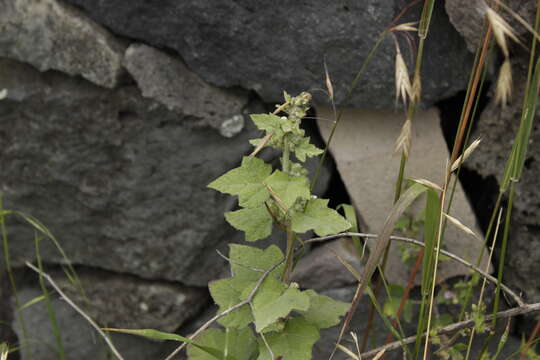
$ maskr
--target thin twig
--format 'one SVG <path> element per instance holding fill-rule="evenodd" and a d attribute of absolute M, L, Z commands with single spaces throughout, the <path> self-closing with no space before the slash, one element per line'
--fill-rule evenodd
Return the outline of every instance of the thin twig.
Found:
<path fill-rule="evenodd" d="M 485 323 L 492 321 L 494 317 L 501 319 L 508 318 L 520 315 L 524 315 L 536 311 L 540 311 L 540 303 L 535 303 L 516 307 L 505 311 L 498 312 L 495 317 L 493 314 L 485 317 Z M 416 335 L 385 345 L 364 353 L 360 355 L 363 360 L 370 359 L 377 355 L 380 351 L 385 350 L 388 352 L 401 348 L 403 344 L 409 344 L 414 343 L 416 339 Z M 443 335 L 452 333 L 459 330 L 473 327 L 475 324 L 475 319 L 471 319 L 451 324 L 437 330 L 437 335 Z M 422 335 L 424 338 L 425 334 Z"/>
<path fill-rule="evenodd" d="M 96 329 L 96 330 L 102 337 L 118 360 L 125 360 L 118 351 L 112 342 L 109 338 L 93 320 L 90 316 L 89 316 L 72 301 L 60 288 L 48 274 L 42 271 L 27 261 L 25 264 L 31 269 L 46 279 L 49 283 L 65 301 L 87 321 L 90 325 Z"/>
<path fill-rule="evenodd" d="M 246 268 L 255 272 L 263 273 L 266 271 L 263 269 L 257 268 L 246 265 L 235 261 L 231 259 L 223 254 L 218 250 L 216 250 L 217 254 L 231 264 L 237 265 L 242 267 Z"/>
<path fill-rule="evenodd" d="M 234 305 L 213 317 L 200 327 L 195 333 L 188 337 L 191 341 L 195 338 L 202 332 L 205 330 L 216 321 L 222 317 L 227 315 L 232 312 L 242 307 L 251 303 L 262 283 L 270 273 L 283 263 L 284 259 L 283 259 L 271 267 L 263 273 L 257 282 L 255 286 L 246 299 Z M 164 360 L 170 360 L 176 355 L 188 344 L 184 342 L 179 346 L 169 355 Z"/>
<path fill-rule="evenodd" d="M 268 133 L 261 141 L 259 144 L 253 151 L 253 152 L 248 156 L 253 157 L 259 153 L 262 149 L 265 145 L 266 146 L 271 139 L 273 135 L 273 133 Z M 276 108 L 276 110 L 271 114 L 276 115 L 283 110 L 290 104 L 287 102 Z"/>
<path fill-rule="evenodd" d="M 464 265 L 478 273 L 491 282 L 497 284 L 497 279 L 483 270 L 467 261 L 448 251 L 441 249 L 442 254 Z M 379 238 L 377 234 L 360 233 L 350 232 L 346 232 L 338 234 L 323 237 L 313 238 L 303 242 L 307 243 L 325 241 L 343 237 L 349 237 L 356 236 L 371 239 Z M 418 240 L 410 238 L 398 236 L 390 236 L 390 240 L 399 241 L 416 245 L 421 247 L 425 247 L 424 243 Z M 501 288 L 520 306 L 524 306 L 525 304 L 519 295 L 518 295 L 505 285 L 501 283 Z M 434 250 L 437 251 L 436 247 Z"/>

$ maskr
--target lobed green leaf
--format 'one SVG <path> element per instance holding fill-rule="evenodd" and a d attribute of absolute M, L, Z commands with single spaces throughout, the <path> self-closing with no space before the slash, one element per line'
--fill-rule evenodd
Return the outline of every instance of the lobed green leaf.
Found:
<path fill-rule="evenodd" d="M 310 305 L 310 297 L 306 294 L 294 287 L 288 287 L 280 281 L 274 278 L 269 277 L 264 280 L 257 292 L 253 300 L 253 314 L 255 321 L 256 331 L 260 333 L 267 327 L 290 314 L 292 310 L 307 311 Z"/>
<path fill-rule="evenodd" d="M 324 199 L 310 199 L 307 204 L 304 212 L 298 212 L 292 215 L 291 223 L 293 232 L 302 233 L 313 229 L 317 235 L 322 236 L 339 233 L 350 228 L 351 224 L 334 210 L 327 207 L 328 200 Z"/>
<path fill-rule="evenodd" d="M 253 358 L 257 351 L 257 345 L 256 340 L 250 328 L 239 330 L 229 328 L 224 330 L 220 329 L 209 329 L 204 331 L 201 335 L 197 337 L 197 344 L 204 347 L 218 349 L 219 351 L 218 356 L 212 355 L 198 347 L 192 345 L 188 345 L 187 350 L 187 355 L 190 360 L 249 360 Z"/>
<path fill-rule="evenodd" d="M 232 277 L 224 279 L 212 281 L 209 284 L 209 290 L 214 301 L 219 307 L 219 311 L 220 313 L 239 303 L 244 300 L 243 294 L 245 289 L 255 287 L 255 281 L 253 281 Z M 249 305 L 245 305 L 224 316 L 217 321 L 224 326 L 241 329 L 245 327 L 254 320 Z"/>
<path fill-rule="evenodd" d="M 229 256 L 232 261 L 231 264 L 231 269 L 235 279 L 247 281 L 257 281 L 262 275 L 262 273 L 252 269 L 267 270 L 274 266 L 282 260 L 284 256 L 282 252 L 277 246 L 273 245 L 264 250 L 249 246 L 237 244 L 232 244 L 228 246 L 230 247 Z M 269 274 L 275 278 L 279 278 L 282 274 L 284 265 L 280 264 Z"/>
<path fill-rule="evenodd" d="M 225 213 L 225 218 L 231 225 L 237 229 L 245 232 L 245 241 L 254 241 L 268 237 L 271 233 L 272 229 L 272 218 L 265 205 L 254 208 L 242 209 L 235 211 Z"/>
<path fill-rule="evenodd" d="M 313 325 L 303 318 L 291 318 L 287 323 L 283 331 L 279 333 L 272 333 L 265 336 L 267 342 L 272 351 L 275 358 L 282 356 L 283 359 L 306 360 L 312 360 L 312 350 L 313 346 L 320 337 L 319 330 Z M 259 339 L 259 356 L 256 360 L 271 360 L 272 357 L 263 341 Z"/>
<path fill-rule="evenodd" d="M 269 194 L 263 182 L 272 172 L 271 166 L 260 159 L 255 157 L 244 157 L 240 167 L 231 170 L 209 184 L 208 187 L 224 193 L 239 196 L 239 205 L 246 208 L 250 208 L 260 206 L 269 198 Z"/>
<path fill-rule="evenodd" d="M 278 197 L 280 202 L 284 205 L 287 210 L 293 205 L 298 198 L 309 199 L 310 195 L 310 189 L 308 179 L 302 176 L 293 176 L 278 170 L 277 170 L 264 181 L 265 185 L 269 186 L 274 195 Z"/>
<path fill-rule="evenodd" d="M 323 150 L 318 148 L 314 145 L 310 143 L 310 137 L 302 137 L 296 145 L 292 149 L 295 153 L 296 158 L 302 162 L 305 162 L 307 157 L 311 157 L 319 155 L 323 153 Z"/>
<path fill-rule="evenodd" d="M 320 329 L 328 328 L 336 325 L 340 322 L 340 318 L 346 313 L 349 307 L 348 303 L 335 300 L 327 296 L 319 295 L 313 290 L 307 290 L 303 293 L 309 296 L 310 302 L 309 310 L 300 312 L 306 321 Z"/>

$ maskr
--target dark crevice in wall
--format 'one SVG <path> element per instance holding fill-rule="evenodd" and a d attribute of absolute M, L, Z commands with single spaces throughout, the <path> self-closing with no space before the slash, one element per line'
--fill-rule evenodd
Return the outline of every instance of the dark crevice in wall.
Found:
<path fill-rule="evenodd" d="M 498 184 L 495 177 L 484 177 L 472 168 L 467 167 L 465 162 L 459 174 L 459 179 L 468 198 L 472 207 L 479 225 L 484 233 L 486 232 L 498 193 Z M 464 90 L 454 96 L 444 100 L 436 104 L 440 111 L 441 123 L 441 127 L 450 153 L 453 147 L 460 120 L 461 113 L 466 94 Z M 480 115 L 490 100 L 486 89 L 489 89 L 489 84 L 484 84 L 484 91 L 479 94 L 480 98 L 473 122 L 472 135 L 477 127 Z"/>

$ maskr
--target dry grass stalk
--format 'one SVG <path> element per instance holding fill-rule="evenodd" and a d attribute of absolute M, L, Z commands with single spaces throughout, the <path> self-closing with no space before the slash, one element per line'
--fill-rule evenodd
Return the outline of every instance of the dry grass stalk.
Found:
<path fill-rule="evenodd" d="M 338 343 L 337 348 L 344 353 L 349 357 L 354 360 L 361 360 L 361 358 L 349 349 L 346 347 Z"/>
<path fill-rule="evenodd" d="M 434 190 L 442 192 L 444 190 L 439 185 L 426 179 L 417 179 L 413 178 L 411 180 L 417 183 L 421 184 Z"/>
<path fill-rule="evenodd" d="M 479 145 L 481 143 L 481 139 L 477 139 L 471 143 L 466 149 L 463 153 L 463 154 L 458 157 L 454 162 L 451 167 L 451 172 L 452 172 L 456 171 L 463 162 L 466 161 Z"/>
<path fill-rule="evenodd" d="M 512 94 L 512 72 L 510 62 L 507 57 L 504 62 L 500 69 L 497 83 L 495 95 L 495 99 L 496 103 L 501 105 L 505 108 L 508 103 L 508 101 Z"/>
<path fill-rule="evenodd" d="M 405 31 L 410 31 L 414 32 L 418 31 L 417 27 L 415 26 L 419 23 L 417 22 L 409 22 L 407 23 L 403 23 L 390 28 L 389 30 L 390 32 Z"/>
<path fill-rule="evenodd" d="M 479 239 L 479 236 L 468 227 L 465 225 L 460 221 L 454 217 L 451 216 L 445 213 L 443 213 L 446 218 L 454 225 L 465 233 L 470 235 L 478 239 Z"/>
<path fill-rule="evenodd" d="M 487 7 L 486 12 L 486 16 L 488 21 L 492 27 L 495 38 L 505 57 L 509 58 L 509 53 L 508 46 L 506 41 L 506 37 L 510 38 L 516 42 L 520 42 L 516 35 L 514 31 L 511 27 L 499 14 L 489 7 Z"/>
<path fill-rule="evenodd" d="M 412 133 L 412 123 L 410 119 L 407 119 L 403 125 L 400 134 L 396 140 L 395 149 L 395 153 L 403 152 L 406 157 L 408 157 L 410 152 Z"/>
<path fill-rule="evenodd" d="M 412 88 L 408 71 L 407 66 L 404 60 L 398 44 L 396 43 L 396 49 L 395 72 L 396 94 L 396 105 L 399 98 L 401 97 L 404 104 L 408 103 L 407 102 L 407 97 L 410 98 L 412 97 Z"/>

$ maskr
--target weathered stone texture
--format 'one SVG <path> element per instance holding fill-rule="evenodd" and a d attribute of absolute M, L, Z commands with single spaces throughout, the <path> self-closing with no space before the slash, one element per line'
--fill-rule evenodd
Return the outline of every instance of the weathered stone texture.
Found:
<path fill-rule="evenodd" d="M 122 66 L 122 60 L 125 47 L 122 42 L 114 38 L 103 28 L 90 20 L 79 11 L 55 0 L 0 0 L 0 56 L 7 57 L 31 64 L 42 71 L 51 70 L 59 70 L 71 75 L 79 75 L 96 84 L 109 88 L 116 86 L 123 71 Z"/>
<path fill-rule="evenodd" d="M 73 4 L 79 6 L 97 22 L 106 26 L 116 34 L 139 40 L 157 47 L 166 47 L 176 51 L 194 71 L 206 80 L 223 87 L 239 86 L 255 90 L 266 102 L 280 102 L 283 89 L 293 93 L 324 87 L 324 60 L 326 60 L 333 81 L 338 102 L 343 104 L 346 91 L 379 35 L 410 2 L 397 0 L 291 2 L 282 0 L 276 2 L 245 0 L 180 1 L 170 0 L 151 2 L 144 0 L 109 0 L 105 1 L 85 0 L 67 0 Z M 449 22 L 442 3 L 437 0 L 427 43 L 422 77 L 425 103 L 429 104 L 454 94 L 466 86 L 468 74 L 462 70 L 472 64 L 472 57 L 465 48 L 463 40 Z M 388 35 L 363 76 L 360 85 L 347 105 L 372 108 L 390 108 L 394 106 L 394 67 L 395 47 L 393 35 Z M 398 22 L 417 21 L 422 6 L 415 6 Z M 320 92 L 314 92 L 318 102 L 327 103 L 325 96 Z M 402 46 L 407 58 L 415 58 L 409 55 L 407 41 L 403 41 Z M 397 33 L 399 40 L 405 39 Z"/>
<path fill-rule="evenodd" d="M 247 140 L 258 136 L 252 126 L 248 126 L 234 138 L 226 138 L 208 124 L 208 120 L 195 115 L 169 111 L 158 103 L 141 97 L 136 87 L 123 87 L 117 90 L 104 90 L 81 80 L 54 73 L 41 74 L 27 66 L 3 60 L 0 72 L 0 88 L 8 88 L 8 98 L 0 103 L 0 115 L 3 125 L 0 132 L 2 172 L 0 182 L 7 208 L 19 209 L 31 214 L 47 225 L 54 234 L 58 234 L 65 250 L 74 263 L 134 274 L 150 279 L 175 280 L 187 284 L 204 286 L 222 270 L 223 262 L 215 253 L 215 248 L 235 237 L 236 232 L 224 221 L 223 212 L 234 207 L 234 200 L 206 188 L 208 183 L 239 163 L 242 155 L 250 150 Z M 10 235 L 15 259 L 27 259 L 33 252 L 32 235 L 27 226 L 10 221 Z M 57 252 L 48 245 L 43 254 L 45 261 L 61 261 Z M 237 108 L 229 107 L 230 111 L 241 115 L 242 107 L 237 101 Z M 202 96 L 198 101 L 206 102 Z"/>

